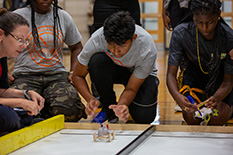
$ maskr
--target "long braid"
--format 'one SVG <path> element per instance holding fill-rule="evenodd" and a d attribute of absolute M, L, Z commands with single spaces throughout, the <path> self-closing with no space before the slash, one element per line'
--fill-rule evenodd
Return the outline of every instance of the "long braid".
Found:
<path fill-rule="evenodd" d="M 58 29 L 57 31 L 58 27 L 57 25 L 58 23 L 62 33 L 62 30 L 59 17 L 58 12 L 58 8 L 63 9 L 59 6 L 58 5 L 58 0 L 53 0 L 53 4 L 52 2 L 53 8 L 53 12 L 54 24 L 53 28 L 54 40 L 54 44 L 53 42 L 54 46 L 53 53 L 55 52 L 57 46 L 58 38 L 56 36 L 58 33 Z M 32 34 L 35 41 L 36 46 L 41 50 L 40 40 L 39 39 L 39 35 L 37 29 L 37 27 L 35 23 L 35 14 L 34 1 L 32 0 L 27 0 L 26 5 L 30 5 L 32 11 L 31 12 Z M 62 34 L 63 36 L 63 33 Z"/>
<path fill-rule="evenodd" d="M 37 29 L 37 27 L 35 23 L 35 11 L 34 4 L 33 0 L 30 0 L 31 14 L 31 19 L 32 33 L 34 39 L 37 47 L 39 47 L 40 51 L 41 49 L 40 40 L 39 39 L 39 35 Z"/>
<path fill-rule="evenodd" d="M 54 45 L 53 54 L 56 50 L 57 44 L 56 45 L 57 39 L 56 35 L 57 33 L 57 29 L 56 31 L 57 23 L 56 25 L 57 15 L 57 6 L 56 8 L 57 4 L 57 2 L 58 1 L 54 0 L 53 7 L 54 5 L 53 10 L 54 23 L 53 30 L 54 34 L 53 32 L 54 36 Z"/>
<path fill-rule="evenodd" d="M 221 35 L 219 35 L 220 30 L 219 26 L 219 22 L 216 26 L 215 37 L 216 39 L 215 46 L 216 44 L 215 51 L 213 52 L 213 56 L 208 64 L 207 63 L 208 69 L 208 79 L 209 79 L 204 91 L 204 95 L 207 96 L 213 95 L 214 91 L 213 87 L 216 83 L 216 81 L 218 77 L 217 75 L 218 75 L 220 70 L 219 69 L 220 67 L 221 55 L 219 50 L 221 46 Z M 221 4 L 220 0 L 192 0 L 191 2 L 191 6 L 190 8 L 194 15 L 204 14 L 202 15 L 209 14 L 220 14 L 220 10 Z"/>
<path fill-rule="evenodd" d="M 58 34 L 58 25 L 56 24 L 59 24 L 59 26 L 62 32 L 62 28 L 60 24 L 60 21 L 58 13 L 58 8 L 62 9 L 62 8 L 58 6 L 58 0 L 53 0 L 53 10 L 54 24 L 53 30 L 54 32 L 54 48 L 53 53 L 54 53 L 57 46 L 58 39 L 59 38 L 55 36 Z"/>

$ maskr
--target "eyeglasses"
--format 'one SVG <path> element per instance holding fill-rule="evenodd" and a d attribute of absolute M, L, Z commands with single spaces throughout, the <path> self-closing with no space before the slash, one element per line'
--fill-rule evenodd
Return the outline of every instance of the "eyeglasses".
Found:
<path fill-rule="evenodd" d="M 23 39 L 19 38 L 11 33 L 6 31 L 5 32 L 9 34 L 16 39 L 19 45 L 21 46 L 25 43 L 28 47 L 29 44 L 29 41 L 28 40 L 24 41 Z"/>

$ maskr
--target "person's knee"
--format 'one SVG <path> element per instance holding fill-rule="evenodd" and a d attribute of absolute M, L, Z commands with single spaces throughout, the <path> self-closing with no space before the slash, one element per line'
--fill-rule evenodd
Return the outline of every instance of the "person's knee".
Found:
<path fill-rule="evenodd" d="M 99 52 L 99 53 L 94 54 L 91 58 L 88 65 L 90 69 L 91 68 L 93 67 L 102 66 L 100 65 L 106 66 L 107 60 L 108 62 L 110 58 L 104 53 L 103 52 Z"/>
<path fill-rule="evenodd" d="M 221 125 L 219 126 L 226 124 L 227 122 L 230 118 L 232 114 L 232 112 L 231 107 L 227 104 L 223 102 L 221 102 L 221 103 L 217 105 L 217 106 L 213 111 L 213 115 L 212 113 L 211 118 L 209 122 L 209 125 Z"/>
<path fill-rule="evenodd" d="M 200 125 L 201 121 L 202 120 L 198 119 L 194 120 L 196 119 L 184 118 L 185 122 L 189 125 Z"/>
<path fill-rule="evenodd" d="M 4 113 L 1 113 L 0 118 L 0 123 L 1 127 L 0 130 L 2 131 L 6 131 L 11 132 L 19 129 L 21 125 L 20 124 L 20 119 L 16 112 L 15 112 L 11 109 L 7 107 L 4 107 L 5 109 Z"/>
<path fill-rule="evenodd" d="M 153 122 L 156 116 L 156 108 L 154 107 L 140 107 L 135 105 L 134 107 L 130 108 L 130 114 L 133 119 L 135 123 L 144 124 L 149 124 Z"/>
<path fill-rule="evenodd" d="M 56 106 L 52 107 L 53 115 L 64 114 L 65 118 L 65 121 L 68 122 L 77 122 L 82 118 L 86 118 L 86 115 L 84 110 L 76 108 L 76 107 L 67 108 L 63 107 Z"/>
<path fill-rule="evenodd" d="M 0 118 L 0 124 L 2 124 L 2 129 L 0 130 L 5 131 L 11 132 L 19 129 L 20 129 L 20 121 L 19 117 L 11 117 L 13 116 L 10 117 Z"/>
<path fill-rule="evenodd" d="M 142 124 L 150 124 L 154 121 L 155 117 L 145 117 L 147 118 L 143 117 L 135 117 L 135 119 L 132 115 L 132 117 L 135 122 L 135 123 Z"/>

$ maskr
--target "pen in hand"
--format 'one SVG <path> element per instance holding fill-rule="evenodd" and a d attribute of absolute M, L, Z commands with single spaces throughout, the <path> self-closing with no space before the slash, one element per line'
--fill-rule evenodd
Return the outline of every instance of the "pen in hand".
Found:
<path fill-rule="evenodd" d="M 195 103 L 192 97 L 190 95 L 186 97 L 188 98 L 188 99 L 192 104 L 196 104 Z M 199 107 L 197 111 L 199 112 L 200 116 L 202 116 L 202 112 L 201 114 Z"/>
<path fill-rule="evenodd" d="M 31 97 L 28 95 L 28 92 L 29 90 L 24 91 L 23 89 L 23 91 L 25 98 L 32 101 Z M 39 108 L 38 110 L 38 114 L 41 114 Z"/>

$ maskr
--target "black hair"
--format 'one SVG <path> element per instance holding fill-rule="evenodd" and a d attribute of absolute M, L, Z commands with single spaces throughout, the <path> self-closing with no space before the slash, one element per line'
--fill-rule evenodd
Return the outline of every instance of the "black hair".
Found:
<path fill-rule="evenodd" d="M 216 37 L 215 43 L 215 47 L 213 52 L 213 56 L 208 64 L 207 63 L 208 69 L 208 75 L 209 79 L 204 91 L 204 95 L 207 96 L 213 95 L 215 90 L 213 88 L 216 84 L 217 79 L 220 72 L 221 56 L 220 50 L 219 50 L 221 46 L 221 39 L 219 21 L 217 25 L 216 24 L 215 35 L 215 39 Z M 192 0 L 191 2 L 191 6 L 190 8 L 194 15 L 198 15 L 201 14 L 206 15 L 208 14 L 215 15 L 215 14 L 220 16 L 220 12 L 221 2 L 220 0 Z"/>
<path fill-rule="evenodd" d="M 0 11 L 0 28 L 4 30 L 2 31 L 9 32 L 13 32 L 16 27 L 17 26 L 21 25 L 25 25 L 29 27 L 29 25 L 26 19 L 24 18 L 20 15 L 15 13 L 9 12 L 7 12 L 7 9 L 3 8 L 1 8 Z M 5 35 L 8 35 L 8 33 L 5 33 Z"/>
<path fill-rule="evenodd" d="M 104 25 L 104 34 L 105 38 L 108 43 L 116 43 L 117 45 L 121 45 L 125 43 L 128 40 L 132 40 L 135 30 L 135 22 L 133 18 L 131 17 L 129 12 L 120 11 L 120 12 L 115 13 L 110 16 L 105 20 Z"/>
<path fill-rule="evenodd" d="M 219 14 L 220 16 L 220 10 L 221 4 L 222 4 L 220 0 L 192 0 L 191 3 L 190 8 L 193 13 L 194 14 L 196 15 L 201 14 L 205 15 L 206 14 Z"/>
<path fill-rule="evenodd" d="M 58 38 L 56 36 L 58 32 L 57 31 L 58 24 L 61 29 L 62 32 L 61 24 L 60 26 L 60 21 L 58 13 L 58 10 L 59 8 L 62 9 L 59 5 L 58 7 L 58 0 L 53 0 L 53 4 L 52 2 L 53 8 L 53 12 L 54 22 L 53 29 L 54 33 L 53 31 L 54 39 L 54 46 L 53 53 L 55 52 L 57 45 L 57 40 Z M 41 50 L 40 40 L 39 42 L 39 37 L 36 24 L 35 23 L 35 13 L 34 0 L 27 0 L 26 4 L 24 5 L 30 5 L 31 9 L 31 20 L 32 34 L 36 44 L 36 46 L 40 48 Z"/>

